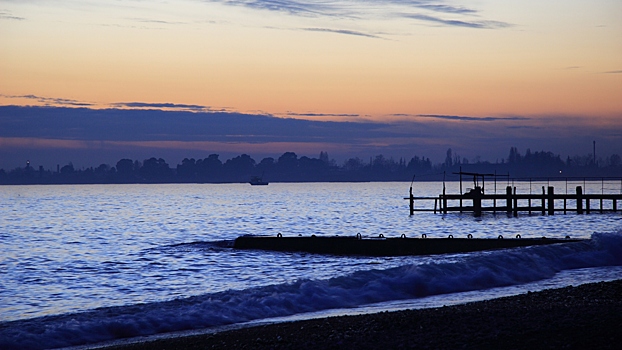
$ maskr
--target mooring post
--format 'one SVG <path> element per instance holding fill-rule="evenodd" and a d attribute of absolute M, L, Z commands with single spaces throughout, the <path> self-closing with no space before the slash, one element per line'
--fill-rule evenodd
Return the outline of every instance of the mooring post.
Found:
<path fill-rule="evenodd" d="M 541 207 L 541 211 L 542 215 L 545 215 L 545 198 L 546 200 L 545 186 L 542 186 L 542 194 Z"/>
<path fill-rule="evenodd" d="M 512 188 L 511 186 L 507 186 L 506 189 L 506 210 L 508 215 L 511 214 L 512 210 Z"/>
<path fill-rule="evenodd" d="M 585 204 L 586 214 L 590 214 L 591 210 L 590 209 L 590 198 L 586 197 L 585 200 Z"/>
<path fill-rule="evenodd" d="M 583 203 L 582 192 L 582 188 L 581 186 L 577 186 L 576 189 L 576 198 L 577 214 L 583 214 Z"/>
<path fill-rule="evenodd" d="M 473 197 L 472 201 L 473 205 L 474 215 L 475 217 L 479 217 L 481 216 L 482 208 L 481 204 L 482 198 L 482 188 L 478 187 L 474 187 L 476 188 L 472 191 Z"/>
<path fill-rule="evenodd" d="M 447 205 L 446 190 L 444 185 L 443 190 L 443 204 L 442 202 L 443 208 L 443 213 L 447 214 Z"/>
<path fill-rule="evenodd" d="M 613 212 L 617 212 L 617 199 L 615 198 L 614 197 L 612 202 L 613 206 Z"/>
<path fill-rule="evenodd" d="M 513 190 L 513 210 L 514 210 L 513 214 L 516 218 L 518 215 L 518 199 L 516 196 L 516 187 L 514 187 Z"/>
<path fill-rule="evenodd" d="M 414 198 L 412 190 L 412 185 L 410 188 L 410 201 L 409 199 L 410 205 L 410 214 L 411 216 L 414 215 Z"/>
<path fill-rule="evenodd" d="M 459 170 L 460 193 L 460 201 L 459 199 L 460 213 L 464 212 L 463 211 L 463 203 L 462 203 L 464 192 L 463 194 L 462 179 L 462 167 L 460 167 Z"/>
<path fill-rule="evenodd" d="M 548 215 L 554 215 L 554 188 L 553 186 L 549 186 L 548 189 Z"/>

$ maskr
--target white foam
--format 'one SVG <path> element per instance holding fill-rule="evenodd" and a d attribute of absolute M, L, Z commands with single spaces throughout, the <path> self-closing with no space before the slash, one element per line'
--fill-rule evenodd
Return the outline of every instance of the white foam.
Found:
<path fill-rule="evenodd" d="M 166 302 L 97 309 L 87 312 L 0 323 L 0 349 L 33 349 L 72 346 L 161 333 L 205 328 L 246 322 L 254 320 L 313 312 L 331 309 L 354 308 L 369 304 L 426 297 L 450 293 L 481 290 L 499 287 L 517 285 L 550 278 L 560 271 L 584 268 L 622 265 L 622 234 L 592 234 L 592 239 L 584 242 L 550 245 L 481 253 L 457 262 L 431 263 L 420 265 L 408 265 L 384 270 L 374 269 L 356 272 L 350 275 L 323 280 L 300 280 L 293 283 L 208 294 Z"/>

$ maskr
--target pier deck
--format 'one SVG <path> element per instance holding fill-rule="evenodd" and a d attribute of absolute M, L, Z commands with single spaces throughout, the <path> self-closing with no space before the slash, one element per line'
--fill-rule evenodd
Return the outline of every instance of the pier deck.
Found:
<path fill-rule="evenodd" d="M 436 197 L 428 197 L 414 196 L 411 185 L 409 197 L 403 198 L 410 201 L 410 216 L 417 212 L 432 212 L 436 213 L 463 212 L 471 212 L 478 217 L 484 212 L 504 212 L 510 215 L 518 216 L 518 212 L 539 212 L 543 215 L 553 215 L 557 212 L 575 212 L 579 214 L 589 214 L 593 212 L 603 213 L 619 211 L 618 201 L 622 201 L 622 188 L 620 194 L 609 193 L 591 194 L 583 193 L 583 186 L 576 186 L 575 193 L 556 194 L 553 186 L 542 187 L 542 194 L 523 194 L 517 193 L 516 187 L 507 186 L 505 194 L 485 194 L 482 180 L 482 187 L 477 182 L 474 188 L 463 194 L 446 194 L 443 187 L 443 193 Z M 415 202 L 422 202 L 430 204 L 423 208 L 415 206 Z M 481 176 L 493 176 L 489 174 L 481 174 L 465 173 L 470 175 Z M 611 206 L 605 206 L 609 202 Z"/>

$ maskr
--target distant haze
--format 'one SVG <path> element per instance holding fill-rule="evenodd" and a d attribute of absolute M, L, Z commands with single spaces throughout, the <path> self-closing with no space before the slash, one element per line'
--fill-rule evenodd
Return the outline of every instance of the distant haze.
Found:
<path fill-rule="evenodd" d="M 301 156 L 318 157 L 320 152 L 328 152 L 329 156 L 340 163 L 349 158 L 359 157 L 365 161 L 371 157 L 381 154 L 388 158 L 408 160 L 414 156 L 431 158 L 434 163 L 443 162 L 448 148 L 452 149 L 454 155 L 472 162 L 477 160 L 495 162 L 507 158 L 511 147 L 516 147 L 523 153 L 528 147 L 533 151 L 550 151 L 563 157 L 591 154 L 593 150 L 593 140 L 597 141 L 597 156 L 605 157 L 615 153 L 622 155 L 622 119 L 612 120 L 602 125 L 590 123 L 590 118 L 578 116 L 544 116 L 539 118 L 518 116 L 484 117 L 427 115 L 407 116 L 394 116 L 385 122 L 373 121 L 322 121 L 228 112 L 182 111 L 165 111 L 140 105 L 140 109 L 104 109 L 49 107 L 26 107 L 8 106 L 0 107 L 0 167 L 8 170 L 25 164 L 28 159 L 32 166 L 53 169 L 71 162 L 78 168 L 107 164 L 114 165 L 121 158 L 141 160 L 152 157 L 163 158 L 174 167 L 184 158 L 204 158 L 213 153 L 220 154 L 222 160 L 245 153 L 259 161 L 265 157 L 277 157 L 289 150 Z M 548 124 L 542 125 L 542 119 L 546 119 Z"/>

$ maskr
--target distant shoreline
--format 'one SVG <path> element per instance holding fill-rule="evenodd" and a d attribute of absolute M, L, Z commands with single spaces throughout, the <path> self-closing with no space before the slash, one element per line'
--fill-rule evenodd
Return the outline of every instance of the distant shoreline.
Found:
<path fill-rule="evenodd" d="M 502 349 L 533 349 L 556 348 L 581 349 L 617 349 L 622 341 L 622 279 L 610 282 L 602 282 L 542 291 L 483 301 L 438 308 L 400 311 L 352 316 L 342 316 L 256 326 L 219 332 L 159 339 L 104 347 L 86 347 L 110 350 L 185 349 L 375 349 L 383 348 L 454 349 L 460 348 L 473 349 L 493 348 Z"/>

